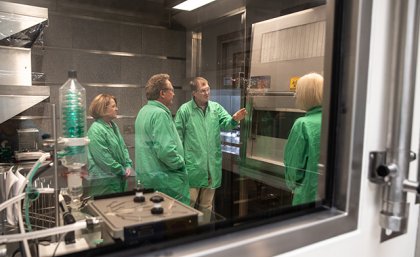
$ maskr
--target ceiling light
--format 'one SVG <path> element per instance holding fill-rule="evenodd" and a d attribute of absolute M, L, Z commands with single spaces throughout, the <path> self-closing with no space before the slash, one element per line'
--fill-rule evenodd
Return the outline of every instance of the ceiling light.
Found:
<path fill-rule="evenodd" d="M 190 11 L 200 7 L 216 0 L 188 0 L 186 1 L 181 3 L 173 7 L 175 9 L 183 10 L 188 11 Z"/>

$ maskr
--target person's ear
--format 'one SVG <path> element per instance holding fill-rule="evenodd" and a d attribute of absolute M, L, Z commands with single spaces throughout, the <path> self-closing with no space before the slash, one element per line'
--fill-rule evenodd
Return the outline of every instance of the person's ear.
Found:
<path fill-rule="evenodd" d="M 164 94 L 165 90 L 160 90 L 160 98 L 164 98 Z"/>

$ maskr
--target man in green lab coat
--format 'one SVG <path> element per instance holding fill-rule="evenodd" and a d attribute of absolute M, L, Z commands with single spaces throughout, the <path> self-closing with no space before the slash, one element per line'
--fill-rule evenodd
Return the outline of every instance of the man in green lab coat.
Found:
<path fill-rule="evenodd" d="M 136 175 L 145 188 L 152 188 L 162 192 L 186 204 L 190 203 L 188 177 L 185 167 L 183 146 L 177 132 L 169 107 L 173 104 L 174 90 L 168 74 L 158 74 L 151 77 L 147 83 L 146 88 L 146 95 L 148 102 L 139 112 L 135 124 L 135 147 Z"/>
<path fill-rule="evenodd" d="M 292 205 L 296 205 L 313 202 L 317 199 L 318 181 L 318 165 L 320 153 L 320 141 L 321 133 L 322 111 L 323 77 L 315 73 L 310 73 L 300 78 L 297 83 L 296 92 L 296 103 L 298 107 L 307 111 L 306 115 L 296 120 L 289 135 L 287 143 L 285 147 L 284 161 L 286 172 L 286 183 L 293 193 Z"/>
<path fill-rule="evenodd" d="M 244 118 L 247 111 L 243 108 L 232 116 L 219 104 L 209 100 L 210 96 L 210 87 L 207 80 L 199 76 L 190 82 L 193 99 L 181 106 L 176 114 L 175 123 L 179 134 L 184 146 L 186 166 L 189 178 L 191 201 L 192 207 L 196 204 L 204 208 L 212 210 L 214 193 L 216 188 L 220 187 L 222 174 L 222 162 L 221 141 L 220 134 L 221 130 L 230 130 L 237 126 L 240 120 Z"/>

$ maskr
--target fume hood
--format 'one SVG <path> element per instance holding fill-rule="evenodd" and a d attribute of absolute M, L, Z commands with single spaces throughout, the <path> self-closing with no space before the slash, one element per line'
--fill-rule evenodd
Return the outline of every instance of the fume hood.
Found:
<path fill-rule="evenodd" d="M 43 86 L 32 86 L 31 53 L 31 48 L 47 24 L 48 16 L 48 9 L 44 8 L 6 2 L 0 2 L 0 56 L 2 60 L 0 64 L 0 123 L 5 121 L 49 97 L 50 93 L 49 87 Z"/>

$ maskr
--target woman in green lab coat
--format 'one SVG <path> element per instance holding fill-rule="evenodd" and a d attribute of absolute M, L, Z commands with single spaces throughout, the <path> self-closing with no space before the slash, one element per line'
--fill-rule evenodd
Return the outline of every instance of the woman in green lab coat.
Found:
<path fill-rule="evenodd" d="M 297 83 L 296 92 L 296 101 L 297 107 L 306 111 L 306 115 L 296 120 L 290 132 L 285 149 L 284 159 L 286 174 L 286 183 L 293 193 L 293 198 L 292 205 L 297 205 L 312 202 L 316 200 L 318 185 L 318 164 L 320 153 L 320 141 L 322 114 L 323 78 L 320 74 L 310 73 L 300 78 Z"/>
<path fill-rule="evenodd" d="M 124 192 L 127 187 L 127 177 L 131 174 L 132 166 L 132 162 L 129 156 L 128 150 L 117 125 L 112 120 L 116 118 L 118 109 L 117 105 L 117 101 L 114 96 L 106 94 L 100 94 L 94 98 L 89 109 L 89 113 L 95 120 L 89 129 L 88 134 L 90 141 L 88 146 L 89 194 L 94 196 L 120 192 Z"/>

